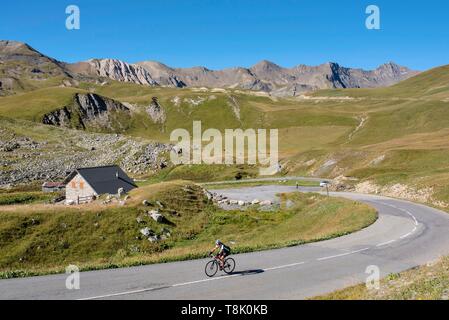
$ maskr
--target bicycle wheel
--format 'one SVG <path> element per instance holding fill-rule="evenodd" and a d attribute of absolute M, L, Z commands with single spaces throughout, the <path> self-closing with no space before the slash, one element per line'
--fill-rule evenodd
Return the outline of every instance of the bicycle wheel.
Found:
<path fill-rule="evenodd" d="M 218 267 L 219 269 L 218 263 L 214 260 L 212 260 L 207 263 L 205 268 L 205 272 L 208 277 L 213 277 L 218 271 Z"/>
<path fill-rule="evenodd" d="M 235 260 L 232 258 L 227 258 L 225 261 L 223 270 L 224 270 L 225 273 L 229 274 L 233 272 L 235 268 Z"/>

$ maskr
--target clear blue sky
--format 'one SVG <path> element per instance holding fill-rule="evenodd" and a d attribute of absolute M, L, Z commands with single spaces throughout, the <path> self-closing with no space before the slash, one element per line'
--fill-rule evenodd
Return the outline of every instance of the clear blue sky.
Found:
<path fill-rule="evenodd" d="M 334 61 L 346 66 L 371 69 L 384 62 L 393 61 L 420 70 L 449 63 L 449 0 L 408 1 L 396 0 L 336 0 L 332 1 L 318 0 L 182 0 L 130 0 L 126 1 L 110 0 L 43 0 L 39 1 L 14 0 L 2 2 L 0 12 L 0 39 L 25 41 L 40 51 L 59 60 L 72 62 L 95 58 L 116 58 L 131 62 L 146 60 L 158 60 L 176 68 L 201 65 L 214 69 L 236 66 L 250 66 L 263 59 L 267 59 L 287 67 L 303 63 L 311 65 Z M 81 30 L 69 31 L 65 28 L 65 7 L 71 4 L 79 5 L 81 12 Z M 378 5 L 381 10 L 381 31 L 367 30 L 365 26 L 365 8 L 370 4 Z"/>

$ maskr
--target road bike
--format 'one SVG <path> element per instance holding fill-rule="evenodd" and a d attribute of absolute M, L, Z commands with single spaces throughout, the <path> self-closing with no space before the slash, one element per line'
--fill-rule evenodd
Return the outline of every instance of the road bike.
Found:
<path fill-rule="evenodd" d="M 222 269 L 220 268 L 221 262 L 218 256 L 214 256 L 213 259 L 208 262 L 205 267 L 205 272 L 208 277 L 212 277 L 217 273 L 219 269 L 224 271 L 226 274 L 230 274 L 234 271 L 235 267 L 235 261 L 234 259 L 229 257 L 224 260 L 224 264 Z"/>

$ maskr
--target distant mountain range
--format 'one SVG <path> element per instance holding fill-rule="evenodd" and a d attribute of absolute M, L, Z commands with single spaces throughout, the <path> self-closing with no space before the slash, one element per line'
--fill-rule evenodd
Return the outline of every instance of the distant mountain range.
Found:
<path fill-rule="evenodd" d="M 67 84 L 73 81 L 108 81 L 106 79 L 152 86 L 189 87 L 234 88 L 248 90 L 263 91 L 278 96 L 293 96 L 320 89 L 345 88 L 372 88 L 389 86 L 417 75 L 419 72 L 390 62 L 370 71 L 359 69 L 347 68 L 331 62 L 316 66 L 299 65 L 292 68 L 284 68 L 274 63 L 264 60 L 249 68 L 238 67 L 220 70 L 210 70 L 204 67 L 182 68 L 173 68 L 158 62 L 150 61 L 145 61 L 134 64 L 115 59 L 95 59 L 71 64 L 58 61 L 39 52 L 26 44 L 14 41 L 0 40 L 0 93 L 6 94 L 11 91 L 26 90 L 32 80 L 47 80 L 56 77 Z"/>

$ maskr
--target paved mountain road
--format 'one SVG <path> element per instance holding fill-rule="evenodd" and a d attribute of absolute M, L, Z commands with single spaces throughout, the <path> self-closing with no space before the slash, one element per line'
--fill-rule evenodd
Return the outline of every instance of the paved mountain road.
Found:
<path fill-rule="evenodd" d="M 419 204 L 378 196 L 347 193 L 331 193 L 331 195 L 346 197 L 367 203 L 378 210 L 379 218 L 374 224 L 358 232 L 336 239 L 299 246 L 253 253 L 234 255 L 237 265 L 235 274 L 228 276 L 217 275 L 213 278 L 207 278 L 204 274 L 206 259 L 127 268 L 85 272 L 80 274 L 80 290 L 66 290 L 65 285 L 66 275 L 55 275 L 18 279 L 0 280 L 0 299 L 301 299 L 324 293 L 365 281 L 367 266 L 374 265 L 378 266 L 383 276 L 429 262 L 445 254 L 449 254 L 449 214 Z M 260 186 L 225 190 L 214 190 L 237 200 L 268 199 L 276 200 L 276 193 L 294 191 L 296 187 L 282 186 Z M 301 188 L 302 191 L 316 191 L 316 188 Z"/>

